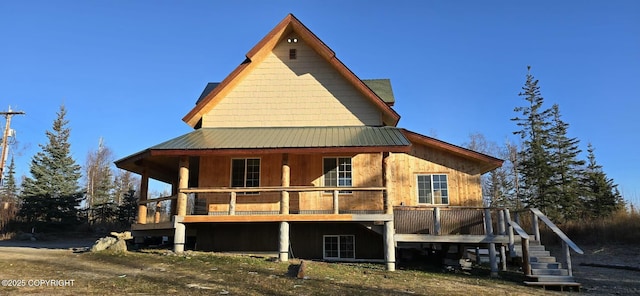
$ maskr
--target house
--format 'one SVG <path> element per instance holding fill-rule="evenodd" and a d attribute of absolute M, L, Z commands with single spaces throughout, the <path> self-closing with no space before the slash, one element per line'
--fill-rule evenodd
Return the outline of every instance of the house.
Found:
<path fill-rule="evenodd" d="M 291 254 L 299 258 L 350 261 L 384 261 L 389 270 L 395 270 L 396 250 L 404 244 L 454 242 L 473 244 L 498 243 L 506 241 L 486 231 L 481 221 L 488 219 L 482 206 L 481 175 L 501 166 L 501 160 L 398 127 L 400 116 L 393 108 L 395 100 L 389 79 L 362 80 L 339 60 L 334 52 L 295 17 L 289 14 L 247 53 L 244 61 L 220 83 L 208 83 L 194 107 L 182 120 L 195 130 L 116 161 L 118 167 L 141 175 L 141 190 L 137 222 L 132 227 L 135 236 L 168 235 L 174 237 L 174 251 L 181 252 L 187 240 L 196 250 L 215 251 L 253 251 L 278 252 L 280 260 L 287 261 Z M 153 199 L 146 198 L 149 178 L 172 184 L 173 196 Z M 163 221 L 159 209 L 151 219 L 147 213 L 155 208 L 169 208 L 171 221 Z M 446 218 L 458 221 L 446 227 Z M 448 215 L 450 209 L 457 209 L 459 214 Z M 470 219 L 479 222 L 459 224 Z"/>

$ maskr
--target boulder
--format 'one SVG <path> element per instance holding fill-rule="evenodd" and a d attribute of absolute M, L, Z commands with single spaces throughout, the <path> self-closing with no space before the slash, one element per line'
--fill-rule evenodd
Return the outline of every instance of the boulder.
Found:
<path fill-rule="evenodd" d="M 118 241 L 119 240 L 113 237 L 104 237 L 99 239 L 95 242 L 95 244 L 91 247 L 91 251 L 94 252 L 101 251 L 105 250 Z"/>
<path fill-rule="evenodd" d="M 125 240 L 118 239 L 115 243 L 108 247 L 107 250 L 108 250 L 116 252 L 126 252 L 127 250 L 127 246 Z"/>

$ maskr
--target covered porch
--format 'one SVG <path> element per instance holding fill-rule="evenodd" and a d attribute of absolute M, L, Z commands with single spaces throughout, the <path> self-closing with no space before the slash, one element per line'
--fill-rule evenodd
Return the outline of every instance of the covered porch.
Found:
<path fill-rule="evenodd" d="M 186 225 L 198 223 L 218 223 L 279 222 L 279 259 L 288 261 L 289 235 L 289 222 L 347 222 L 380 223 L 385 225 L 387 257 L 390 266 L 394 265 L 393 224 L 393 202 L 388 195 L 388 184 L 391 174 L 388 163 L 389 154 L 409 151 L 410 143 L 396 127 L 359 127 L 265 128 L 245 128 L 201 129 L 157 145 L 116 162 L 117 167 L 141 174 L 141 186 L 137 221 L 132 227 L 133 232 L 174 231 L 174 251 L 181 252 L 184 248 Z M 171 184 L 172 196 L 150 199 L 147 194 L 150 178 Z M 358 166 L 359 176 L 352 176 L 351 166 Z M 349 170 L 341 170 L 338 166 L 349 167 Z M 330 177 L 333 183 L 326 180 Z"/>

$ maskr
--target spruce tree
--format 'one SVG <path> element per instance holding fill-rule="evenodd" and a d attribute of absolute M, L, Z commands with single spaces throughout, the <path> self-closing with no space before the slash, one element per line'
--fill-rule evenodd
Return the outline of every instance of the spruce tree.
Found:
<path fill-rule="evenodd" d="M 530 72 L 529 65 L 525 83 L 519 96 L 525 99 L 527 103 L 525 106 L 517 107 L 513 111 L 521 113 L 523 117 L 516 117 L 512 119 L 521 129 L 513 133 L 519 135 L 522 140 L 522 149 L 519 154 L 518 170 L 521 176 L 517 195 L 521 197 L 528 207 L 536 207 L 551 216 L 558 216 L 552 195 L 553 187 L 551 180 L 553 176 L 553 169 L 551 165 L 551 156 L 549 152 L 550 140 L 551 110 L 543 108 L 544 99 L 541 94 L 538 82 Z"/>
<path fill-rule="evenodd" d="M 30 166 L 31 177 L 25 178 L 22 185 L 22 194 L 23 204 L 19 214 L 30 222 L 55 222 L 70 225 L 76 223 L 78 219 L 78 207 L 83 195 L 79 189 L 78 182 L 81 176 L 80 167 L 71 156 L 69 138 L 71 129 L 67 127 L 68 122 L 65 118 L 67 112 L 63 104 L 58 112 L 51 131 L 45 131 L 49 142 L 45 145 L 39 145 L 42 150 L 33 157 Z"/>
<path fill-rule="evenodd" d="M 15 177 L 15 165 L 14 158 L 12 157 L 9 164 L 7 168 L 6 175 L 3 180 L 2 189 L 2 201 L 7 202 L 18 202 L 19 189 L 18 188 Z"/>
<path fill-rule="evenodd" d="M 69 139 L 71 129 L 67 127 L 69 121 L 65 119 L 67 111 L 63 104 L 57 113 L 57 117 L 53 123 L 52 131 L 45 131 L 49 142 L 45 145 L 39 145 L 42 150 L 33 157 L 30 166 L 30 172 L 32 177 L 28 177 L 24 180 L 23 187 L 23 196 L 36 196 L 49 195 L 53 197 L 63 196 L 75 194 L 79 192 L 78 182 L 81 177 L 81 168 L 74 160 L 71 155 Z"/>
<path fill-rule="evenodd" d="M 578 218 L 580 210 L 580 204 L 579 197 L 581 193 L 580 179 L 582 174 L 582 168 L 585 164 L 584 160 L 578 159 L 579 154 L 583 151 L 579 149 L 579 140 L 576 138 L 569 138 L 567 135 L 569 125 L 562 120 L 558 104 L 553 104 L 551 111 L 552 116 L 551 141 L 552 166 L 554 174 L 552 180 L 552 184 L 554 185 L 553 192 L 561 217 L 566 220 L 570 220 Z"/>
<path fill-rule="evenodd" d="M 588 161 L 582 181 L 583 190 L 582 201 L 584 210 L 583 217 L 595 218 L 608 216 L 620 209 L 624 208 L 624 201 L 616 185 L 613 180 L 607 177 L 602 168 L 596 161 L 593 146 L 589 142 L 587 151 L 588 153 Z"/>

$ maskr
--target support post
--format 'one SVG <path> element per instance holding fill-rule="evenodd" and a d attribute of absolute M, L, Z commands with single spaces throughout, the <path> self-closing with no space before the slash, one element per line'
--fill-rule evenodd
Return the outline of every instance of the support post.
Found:
<path fill-rule="evenodd" d="M 288 158 L 288 154 L 284 153 L 282 157 L 282 168 L 281 183 L 282 187 L 290 187 L 290 168 Z M 280 210 L 280 214 L 290 214 L 290 200 L 288 191 L 283 190 L 281 193 Z"/>
<path fill-rule="evenodd" d="M 528 276 L 532 274 L 531 269 L 529 254 L 529 239 L 527 238 L 522 238 L 521 240 L 522 248 L 522 252 L 523 268 L 524 274 Z"/>
<path fill-rule="evenodd" d="M 148 195 L 148 189 L 149 177 L 145 168 L 142 173 L 141 180 L 139 196 L 139 202 L 147 201 Z M 138 217 L 137 224 L 146 224 L 147 220 L 147 203 L 143 204 L 138 204 Z"/>
<path fill-rule="evenodd" d="M 154 218 L 154 223 L 160 223 L 161 214 L 162 208 L 161 202 L 156 202 Z"/>
<path fill-rule="evenodd" d="M 280 222 L 279 239 L 279 260 L 282 262 L 287 262 L 289 258 L 289 223 L 284 221 Z"/>
<path fill-rule="evenodd" d="M 534 239 L 537 241 L 541 241 L 539 224 L 539 220 L 537 216 L 532 212 L 531 213 L 532 225 L 534 233 Z"/>
<path fill-rule="evenodd" d="M 394 237 L 395 233 L 394 222 L 393 220 L 389 221 L 384 221 L 384 245 L 385 259 L 386 269 L 389 271 L 395 271 L 395 260 L 396 262 L 395 253 L 395 241 Z"/>
<path fill-rule="evenodd" d="M 510 223 L 511 219 L 510 217 L 510 213 L 508 209 L 505 209 L 505 218 L 506 222 L 508 225 L 507 232 L 508 230 L 509 241 L 509 245 L 510 258 L 512 258 L 516 256 L 515 249 L 515 243 L 514 232 L 513 228 Z"/>
<path fill-rule="evenodd" d="M 498 266 L 496 258 L 497 257 L 495 243 L 489 243 L 489 250 L 490 269 L 491 269 L 490 273 L 491 277 L 498 277 Z M 491 215 L 491 211 L 488 207 L 484 210 L 485 228 L 485 232 L 487 236 L 493 236 L 493 228 Z"/>
<path fill-rule="evenodd" d="M 339 192 L 338 190 L 334 190 L 333 193 L 333 214 L 339 214 Z"/>
<path fill-rule="evenodd" d="M 189 170 L 189 158 L 186 156 L 182 156 L 179 161 L 179 190 L 188 188 Z M 177 216 L 185 216 L 187 208 L 187 194 L 179 191 L 177 199 Z"/>
<path fill-rule="evenodd" d="M 393 207 L 392 192 L 390 192 L 390 187 L 392 175 L 390 162 L 391 152 L 384 152 L 383 155 L 382 169 L 383 173 L 383 187 L 385 187 L 385 191 L 383 193 L 384 210 L 385 214 L 393 214 Z"/>
<path fill-rule="evenodd" d="M 438 207 L 436 207 L 432 210 L 434 211 L 433 215 L 434 223 L 434 235 L 441 235 L 441 225 L 440 208 Z"/>
<path fill-rule="evenodd" d="M 184 246 L 186 239 L 186 228 L 185 224 L 178 222 L 178 217 L 174 216 L 175 225 L 174 236 L 174 252 L 176 253 L 180 253 L 184 252 Z"/>
<path fill-rule="evenodd" d="M 170 215 L 172 216 L 177 214 L 177 199 L 178 198 L 175 198 L 170 201 Z M 171 189 L 172 196 L 176 196 L 177 197 L 177 195 L 179 191 L 177 179 L 176 181 L 175 179 L 173 183 L 172 181 L 172 191 Z"/>
<path fill-rule="evenodd" d="M 570 250 L 567 243 L 564 240 L 562 243 L 562 246 L 565 264 L 568 271 L 568 276 L 573 276 L 572 269 L 572 265 L 570 253 Z"/>
<path fill-rule="evenodd" d="M 506 235 L 505 214 L 504 209 L 502 209 L 498 211 L 498 234 L 501 235 Z M 507 270 L 506 259 L 506 250 L 505 245 L 501 243 L 499 246 L 501 268 L 502 272 Z"/>
<path fill-rule="evenodd" d="M 230 199 L 228 215 L 235 215 L 236 207 L 236 205 L 237 193 L 234 191 L 230 193 Z"/>

